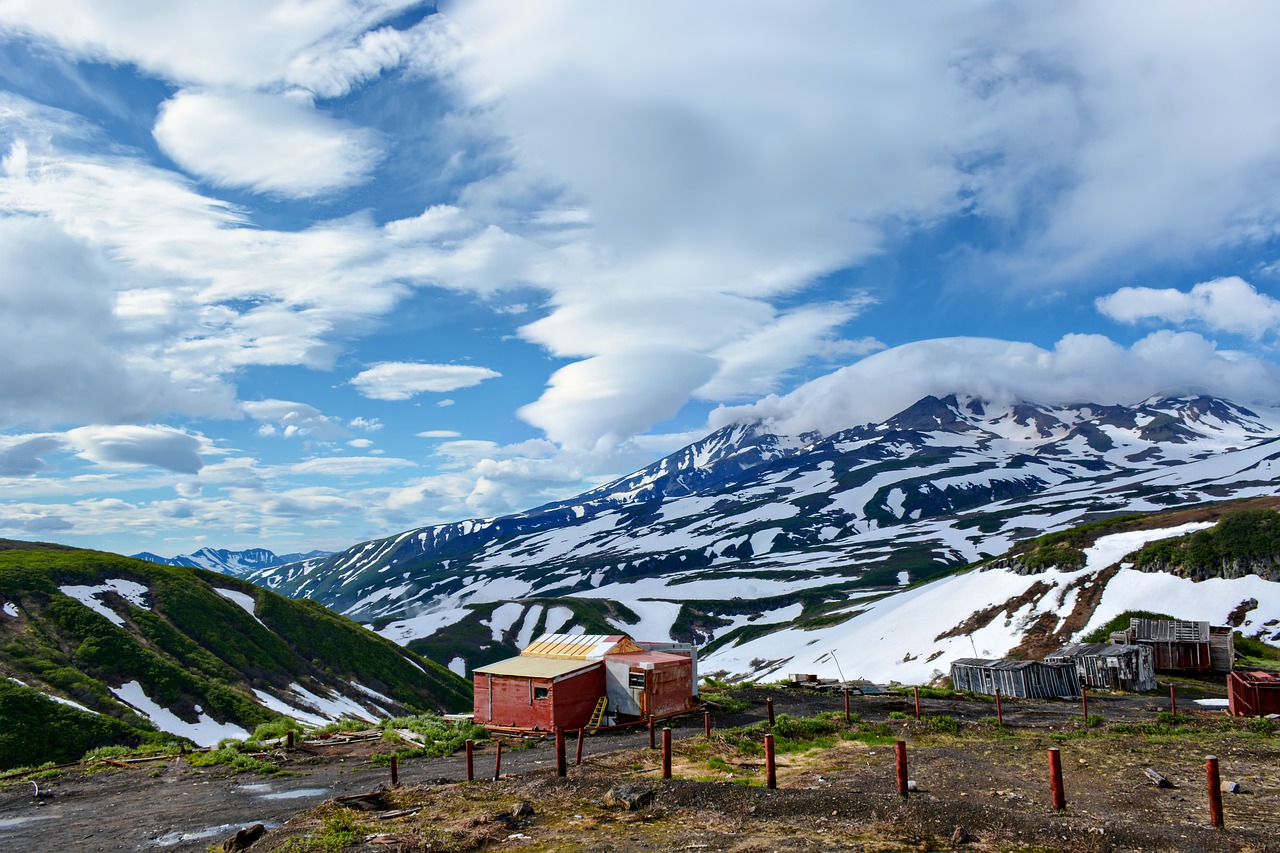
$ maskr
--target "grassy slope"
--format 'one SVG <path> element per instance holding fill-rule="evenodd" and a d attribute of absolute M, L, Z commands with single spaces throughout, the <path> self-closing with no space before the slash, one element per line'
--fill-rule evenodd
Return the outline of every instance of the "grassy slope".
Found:
<path fill-rule="evenodd" d="M 31 697 L 10 691 L 0 709 L 0 729 L 18 720 L 27 739 L 39 742 L 49 727 L 32 727 L 41 715 L 62 728 L 67 739 L 112 737 L 133 744 L 151 724 L 115 699 L 108 689 L 137 679 L 149 697 L 186 719 L 195 720 L 197 705 L 219 722 L 233 722 L 249 730 L 278 716 L 256 702 L 251 689 L 282 688 L 296 681 L 323 695 L 325 687 L 356 681 L 396 700 L 395 712 L 465 708 L 471 699 L 467 684 L 443 667 L 415 655 L 311 601 L 293 601 L 243 581 L 197 569 L 162 566 L 106 553 L 0 544 L 0 600 L 19 610 L 18 618 L 0 614 L 0 672 L 42 690 L 74 700 L 125 725 L 127 730 L 91 723 L 93 714 L 34 714 Z M 147 586 L 151 609 L 132 607 L 110 593 L 104 597 L 127 622 L 117 626 L 58 589 L 67 585 L 95 585 L 120 577 Z M 213 587 L 245 593 L 255 598 L 258 621 L 235 603 L 218 594 Z M 0 749 L 0 766 L 14 766 L 9 751 Z"/>

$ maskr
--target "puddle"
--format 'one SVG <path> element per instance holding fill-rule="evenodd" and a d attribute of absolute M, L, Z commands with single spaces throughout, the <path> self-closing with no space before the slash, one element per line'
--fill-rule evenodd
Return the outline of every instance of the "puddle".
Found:
<path fill-rule="evenodd" d="M 34 816 L 0 819 L 0 829 L 3 829 L 20 825 L 31 822 L 50 820 L 57 819 L 60 815 L 42 815 L 38 816 Z"/>
<path fill-rule="evenodd" d="M 1224 698 L 1221 699 L 1215 698 L 1209 699 L 1198 699 L 1194 700 L 1195 704 L 1204 707 L 1219 707 L 1224 708 L 1229 707 L 1229 700 Z"/>
<path fill-rule="evenodd" d="M 294 799 L 324 795 L 328 793 L 328 789 L 324 788 L 303 788 L 286 791 L 282 791 L 266 794 L 259 797 L 260 799 L 275 800 L 281 800 Z"/>
<path fill-rule="evenodd" d="M 271 791 L 272 787 L 269 783 L 255 783 L 253 784 L 245 784 L 236 786 L 235 790 L 239 791 L 257 793 Z"/>
<path fill-rule="evenodd" d="M 244 823 L 219 825 L 185 832 L 172 832 L 154 839 L 152 843 L 159 847 L 168 847 L 187 842 L 227 835 L 252 827 L 257 823 L 262 823 L 268 830 L 278 828 L 281 824 L 275 822 L 261 821 Z"/>

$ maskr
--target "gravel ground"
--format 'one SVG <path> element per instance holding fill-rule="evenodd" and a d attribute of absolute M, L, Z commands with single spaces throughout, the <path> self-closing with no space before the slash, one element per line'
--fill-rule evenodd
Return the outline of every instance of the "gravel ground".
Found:
<path fill-rule="evenodd" d="M 1163 739 L 1138 736 L 1052 740 L 1053 734 L 1079 727 L 1079 704 L 1006 701 L 1005 720 L 1020 736 L 1002 739 L 983 734 L 996 712 L 992 703 L 924 698 L 921 713 L 957 718 L 979 737 L 952 741 L 930 737 L 914 719 L 890 721 L 910 746 L 911 775 L 921 790 L 904 802 L 895 795 L 893 748 L 841 741 L 833 750 L 779 756 L 779 791 L 747 786 L 707 771 L 707 749 L 700 714 L 674 721 L 676 780 L 661 782 L 645 730 L 611 731 L 586 738 L 584 764 L 558 780 L 550 741 L 505 746 L 501 782 L 492 783 L 494 747 L 476 750 L 475 775 L 486 784 L 454 785 L 466 777 L 463 757 L 402 762 L 396 808 L 428 809 L 398 822 L 370 850 L 415 850 L 452 849 L 712 850 L 949 849 L 957 826 L 971 837 L 965 849 L 1002 850 L 1029 844 L 1047 850 L 1280 850 L 1280 740 L 1209 735 Z M 246 824 L 263 823 L 274 830 L 251 849 L 267 851 L 315 830 L 332 806 L 315 807 L 334 797 L 370 792 L 389 781 L 388 771 L 368 764 L 374 743 L 297 750 L 283 764 L 291 775 L 264 778 L 215 768 L 193 768 L 180 759 L 136 769 L 76 770 L 39 783 L 39 799 L 28 782 L 0 787 L 0 848 L 18 850 L 204 850 Z M 843 709 L 842 697 L 804 690 L 754 689 L 733 694 L 753 703 L 741 713 L 716 715 L 717 728 L 764 720 L 769 697 L 777 713 L 804 716 Z M 1246 793 L 1227 797 L 1228 830 L 1208 829 L 1202 760 L 1209 749 L 1221 754 L 1224 779 L 1240 781 Z M 1110 721 L 1146 722 L 1168 707 L 1168 698 L 1090 696 L 1090 711 Z M 1061 746 L 1069 809 L 1057 815 L 1047 805 L 1044 750 L 1052 744 Z M 635 813 L 600 805 L 606 791 L 619 783 L 655 784 L 654 803 Z M 886 721 L 893 711 L 915 716 L 909 695 L 852 698 L 852 710 L 866 721 Z M 1182 787 L 1171 791 L 1156 789 L 1141 776 L 1143 766 L 1154 766 Z M 1197 690 L 1212 695 L 1220 689 L 1179 687 L 1179 710 L 1190 709 Z M 498 816 L 523 801 L 537 814 L 515 822 Z M 569 737 L 568 762 L 573 765 L 575 741 Z"/>

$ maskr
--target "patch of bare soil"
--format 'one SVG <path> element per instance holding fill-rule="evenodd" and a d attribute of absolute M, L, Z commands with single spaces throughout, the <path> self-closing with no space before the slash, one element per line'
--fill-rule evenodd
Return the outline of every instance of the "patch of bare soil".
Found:
<path fill-rule="evenodd" d="M 38 784 L 48 797 L 36 800 L 29 784 L 0 787 L 0 850 L 208 850 L 247 825 L 264 822 L 270 829 L 249 851 L 632 851 L 637 850 L 754 851 L 899 850 L 1206 851 L 1280 851 L 1280 738 L 1255 736 L 1217 712 L 1191 710 L 1190 730 L 1174 735 L 1111 730 L 1116 724 L 1147 725 L 1167 706 L 1167 696 L 1091 696 L 1089 711 L 1103 715 L 1104 725 L 1086 730 L 1074 703 L 1005 702 L 1005 730 L 993 723 L 991 702 L 922 698 L 922 714 L 960 720 L 960 736 L 940 735 L 928 720 L 915 721 L 913 696 L 854 697 L 851 710 L 880 732 L 866 741 L 834 738 L 819 749 L 779 753 L 776 791 L 764 788 L 764 756 L 739 749 L 727 727 L 762 721 L 768 697 L 778 713 L 798 717 L 843 710 L 843 697 L 806 690 L 758 690 L 734 693 L 753 702 L 747 710 L 717 719 L 712 738 L 703 737 L 700 715 L 676 722 L 672 780 L 660 779 L 660 752 L 649 750 L 647 731 L 617 732 L 587 738 L 582 766 L 574 766 L 575 740 L 568 739 L 568 778 L 556 778 L 551 743 L 505 744 L 501 780 L 492 782 L 494 747 L 476 751 L 475 782 L 466 783 L 462 756 L 402 763 L 399 788 L 387 788 L 388 770 L 368 765 L 369 744 L 291 754 L 285 777 L 232 776 L 221 768 L 195 769 L 178 760 L 153 770 L 76 771 Z M 1224 781 L 1239 783 L 1240 793 L 1224 794 L 1226 829 L 1210 828 L 1204 757 L 1219 755 Z M 1068 808 L 1057 814 L 1049 806 L 1046 751 L 1052 745 L 1061 749 Z M 909 775 L 919 789 L 904 800 L 897 797 L 892 740 L 908 742 Z M 1197 694 L 1221 692 L 1216 685 L 1179 685 L 1179 711 Z M 1159 789 L 1142 772 L 1152 766 L 1179 787 Z M 635 809 L 617 803 L 640 796 Z"/>

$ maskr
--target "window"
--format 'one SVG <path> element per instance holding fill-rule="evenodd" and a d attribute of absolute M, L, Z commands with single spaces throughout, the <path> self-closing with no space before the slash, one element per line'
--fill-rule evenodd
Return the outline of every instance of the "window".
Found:
<path fill-rule="evenodd" d="M 549 687 L 534 687 L 533 692 L 533 699 L 549 699 Z"/>

